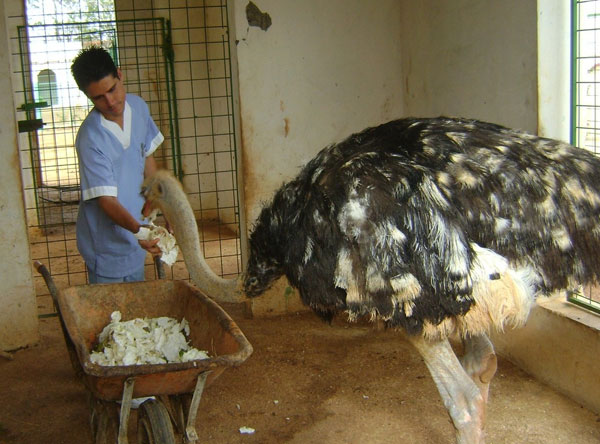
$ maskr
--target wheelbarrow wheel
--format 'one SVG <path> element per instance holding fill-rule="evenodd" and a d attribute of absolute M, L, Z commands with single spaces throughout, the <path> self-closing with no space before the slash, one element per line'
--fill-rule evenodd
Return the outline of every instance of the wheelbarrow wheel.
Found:
<path fill-rule="evenodd" d="M 139 444 L 175 444 L 175 437 L 173 427 L 169 413 L 165 406 L 161 402 L 154 399 L 150 399 L 141 404 L 138 410 L 138 440 Z"/>
<path fill-rule="evenodd" d="M 90 394 L 90 424 L 93 441 L 96 444 L 113 444 L 117 442 L 119 430 L 119 410 L 115 403 L 103 401 L 96 399 Z"/>

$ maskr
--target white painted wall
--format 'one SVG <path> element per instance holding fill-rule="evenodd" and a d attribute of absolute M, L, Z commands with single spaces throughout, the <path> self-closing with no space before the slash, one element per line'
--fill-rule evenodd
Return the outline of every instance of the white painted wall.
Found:
<path fill-rule="evenodd" d="M 538 89 L 539 93 L 538 102 L 538 118 L 539 134 L 543 136 L 570 142 L 570 59 L 571 55 L 570 38 L 571 31 L 570 14 L 571 3 L 563 0 L 538 0 Z"/>
<path fill-rule="evenodd" d="M 380 0 L 371 3 L 358 0 L 303 1 L 257 0 L 256 5 L 272 17 L 272 26 L 266 31 L 248 25 L 245 11 L 247 0 L 233 0 L 239 75 L 244 185 L 248 223 L 252 222 L 257 215 L 261 202 L 269 199 L 275 189 L 298 172 L 299 168 L 320 149 L 368 126 L 379 124 L 396 117 L 449 115 L 476 118 L 530 131 L 537 132 L 537 16 L 535 0 L 455 0 L 451 2 L 444 0 Z"/>
<path fill-rule="evenodd" d="M 37 312 L 25 218 L 18 151 L 15 112 L 16 105 L 13 101 L 13 85 L 11 81 L 11 59 L 9 49 L 7 16 L 12 15 L 9 10 L 10 6 L 18 6 L 18 2 L 10 2 L 10 5 L 0 2 L 0 73 L 0 147 L 0 182 L 2 189 L 0 196 L 0 248 L 2 255 L 0 262 L 0 336 L 0 350 L 11 350 L 33 344 L 39 339 Z"/>
<path fill-rule="evenodd" d="M 416 116 L 433 116 L 442 115 L 475 118 L 533 132 L 537 131 L 537 33 L 535 0 L 423 0 L 417 1 L 403 0 L 402 5 L 402 44 L 405 81 L 403 86 L 407 113 Z"/>
<path fill-rule="evenodd" d="M 380 0 L 373 2 L 358 0 L 285 0 L 254 0 L 255 5 L 271 16 L 272 24 L 266 32 L 257 27 L 249 27 L 245 11 L 248 0 L 233 0 L 238 62 L 242 136 L 243 178 L 248 224 L 256 218 L 262 201 L 269 199 L 276 188 L 296 174 L 302 166 L 322 148 L 360 130 L 401 116 L 403 112 L 400 18 L 401 4 L 398 0 Z"/>

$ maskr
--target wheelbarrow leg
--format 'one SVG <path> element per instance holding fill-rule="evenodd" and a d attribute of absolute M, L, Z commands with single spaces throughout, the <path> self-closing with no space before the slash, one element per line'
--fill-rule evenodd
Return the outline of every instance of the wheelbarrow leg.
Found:
<path fill-rule="evenodd" d="M 156 274 L 158 279 L 165 279 L 166 275 L 162 260 L 161 261 L 160 256 L 155 256 L 154 259 L 155 268 Z"/>
<path fill-rule="evenodd" d="M 197 383 L 194 391 L 191 403 L 189 410 L 185 433 L 187 442 L 190 443 L 195 443 L 199 438 L 195 427 L 195 423 L 198 409 L 205 385 L 207 377 L 210 372 L 209 371 L 198 374 Z"/>
<path fill-rule="evenodd" d="M 125 379 L 123 393 L 121 404 L 120 415 L 120 422 L 118 438 L 118 444 L 128 444 L 128 437 L 127 437 L 129 417 L 130 417 L 131 405 L 133 391 L 135 379 L 134 377 Z"/>

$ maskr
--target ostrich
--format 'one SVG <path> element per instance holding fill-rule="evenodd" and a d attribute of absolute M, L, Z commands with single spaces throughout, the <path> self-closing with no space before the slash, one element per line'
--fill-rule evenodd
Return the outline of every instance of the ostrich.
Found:
<path fill-rule="evenodd" d="M 567 144 L 475 120 L 443 118 L 397 120 L 366 130 L 322 150 L 293 180 L 283 185 L 262 210 L 251 232 L 249 258 L 243 285 L 247 297 L 258 297 L 282 274 L 298 290 L 303 301 L 325 320 L 331 320 L 336 313 L 346 312 L 350 319 L 366 316 L 384 321 L 388 327 L 404 331 L 424 360 L 452 420 L 458 444 L 484 444 L 484 420 L 490 382 L 496 371 L 496 356 L 488 332 L 522 325 L 526 320 L 535 297 L 580 283 L 596 283 L 600 269 L 600 227 L 598 223 L 600 212 L 600 158 Z M 195 222 L 171 211 L 183 209 L 166 203 L 170 187 L 155 177 L 146 184 L 146 200 L 155 200 L 172 223 L 187 264 L 185 245 L 178 232 L 183 224 L 195 227 Z M 208 274 L 194 278 L 194 283 L 220 292 L 233 291 L 236 281 L 216 280 Z M 448 341 L 453 335 L 464 339 L 464 354 L 459 360 Z"/>
<path fill-rule="evenodd" d="M 200 290 L 221 302 L 235 302 L 240 292 L 240 286 L 237 279 L 224 279 L 216 275 L 210 268 L 201 252 L 198 228 L 194 212 L 191 207 L 186 194 L 178 180 L 168 170 L 159 170 L 146 179 L 142 185 L 142 194 L 145 199 L 145 204 L 142 210 L 143 216 L 149 216 L 155 208 L 160 208 L 169 223 L 180 249 L 192 281 Z"/>

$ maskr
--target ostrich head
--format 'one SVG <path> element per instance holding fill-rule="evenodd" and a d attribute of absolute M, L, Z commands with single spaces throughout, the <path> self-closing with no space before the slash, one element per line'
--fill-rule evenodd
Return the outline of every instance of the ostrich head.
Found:
<path fill-rule="evenodd" d="M 160 208 L 172 228 L 192 281 L 199 288 L 208 295 L 216 299 L 220 302 L 237 302 L 240 290 L 238 279 L 224 279 L 216 275 L 207 264 L 201 250 L 199 235 L 195 216 L 187 197 L 178 180 L 169 172 L 165 170 L 160 170 L 146 178 L 142 186 L 142 194 L 146 201 L 142 212 L 144 216 L 148 216 L 153 209 Z"/>
<path fill-rule="evenodd" d="M 275 194 L 271 203 L 263 207 L 250 235 L 249 240 L 249 255 L 244 286 L 247 297 L 254 297 L 258 296 L 271 287 L 274 281 L 285 273 L 291 279 L 284 265 L 290 262 L 289 257 L 292 252 L 298 248 L 298 242 L 301 238 L 301 227 L 299 223 L 302 206 L 297 204 L 298 182 L 292 181 L 281 187 Z"/>
<path fill-rule="evenodd" d="M 283 274 L 277 264 L 272 262 L 266 261 L 268 262 L 261 261 L 252 256 L 251 257 L 248 263 L 246 277 L 244 283 L 244 291 L 248 297 L 257 297 L 270 288 L 274 281 Z"/>
<path fill-rule="evenodd" d="M 267 207 L 263 209 L 253 230 L 249 241 L 250 251 L 244 284 L 244 291 L 248 297 L 254 297 L 258 296 L 268 289 L 278 277 L 282 275 L 284 271 L 280 261 L 277 258 L 276 248 L 278 244 L 276 234 L 272 232 L 274 226 L 272 216 L 272 209 Z"/>

